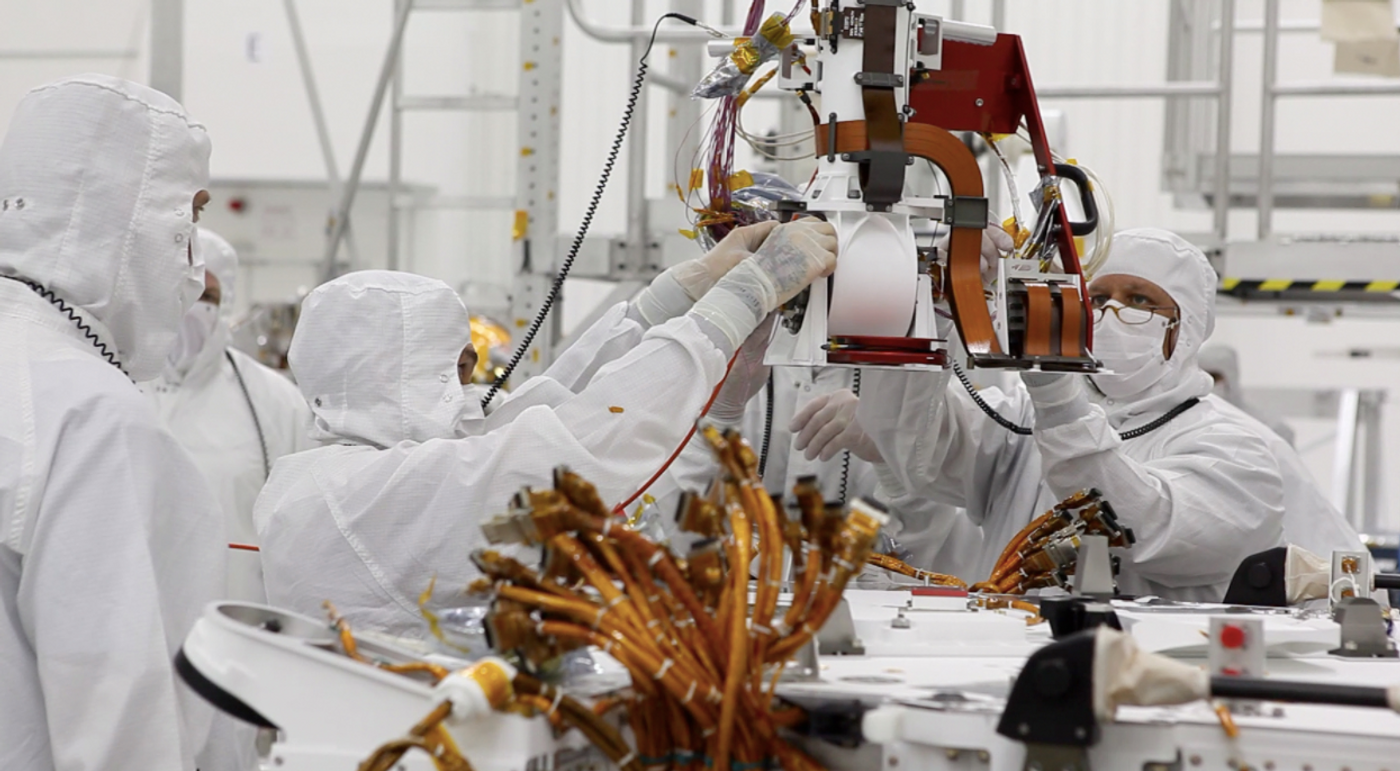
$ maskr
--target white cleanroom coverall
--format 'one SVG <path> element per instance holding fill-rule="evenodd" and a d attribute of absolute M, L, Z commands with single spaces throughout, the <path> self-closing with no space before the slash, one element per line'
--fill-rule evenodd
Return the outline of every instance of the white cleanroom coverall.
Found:
<path fill-rule="evenodd" d="M 1247 399 L 1240 381 L 1240 366 L 1237 352 L 1232 346 L 1211 342 L 1203 347 L 1199 359 L 1201 368 L 1211 375 L 1214 381 L 1213 393 L 1274 431 L 1290 445 L 1294 444 L 1295 432 L 1283 419 L 1254 408 Z"/>
<path fill-rule="evenodd" d="M 985 580 L 1004 545 L 1033 518 L 1080 489 L 1098 488 L 1138 538 L 1135 547 L 1124 553 L 1120 587 L 1126 593 L 1218 602 L 1243 557 L 1283 543 L 1284 487 L 1278 464 L 1264 439 L 1210 398 L 1211 380 L 1197 365 L 1196 354 L 1213 328 L 1216 277 L 1201 252 L 1175 235 L 1151 228 L 1118 233 L 1111 255 L 1097 277 L 1124 274 L 1146 278 L 1170 293 L 1180 310 L 1179 334 L 1171 358 L 1163 360 L 1160 333 L 1136 358 L 1127 355 L 1112 312 L 1096 328 L 1096 352 L 1119 373 L 1092 377 L 1033 375 L 1009 393 L 992 388 L 981 392 L 986 401 L 1009 420 L 1035 428 L 1034 437 L 1015 435 L 988 418 L 949 375 L 867 370 L 857 419 L 890 466 L 879 468 L 894 507 L 911 512 L 933 500 L 963 507 L 986 536 L 982 552 L 964 563 L 971 579 Z M 1203 401 L 1152 432 L 1125 441 L 1118 434 L 1147 425 L 1192 397 Z"/>
<path fill-rule="evenodd" d="M 223 297 L 217 305 L 201 300 L 183 319 L 180 336 L 159 377 L 142 385 L 142 390 L 150 397 L 166 427 L 192 455 L 224 514 L 226 534 L 231 543 L 256 546 L 258 542 L 253 522 L 253 507 L 273 464 L 279 457 L 317 446 L 309 437 L 310 411 L 296 386 L 287 378 L 230 346 L 228 324 L 235 298 L 238 265 L 236 252 L 223 238 L 202 228 L 198 235 L 208 272 L 218 279 Z M 228 553 L 227 599 L 253 602 L 266 602 L 258 553 L 235 548 Z"/>
<path fill-rule="evenodd" d="M 0 147 L 0 277 L 0 319 L 0 767 L 11 769 L 191 769 L 214 711 L 179 683 L 171 660 L 205 604 L 219 597 L 223 587 L 225 541 L 218 509 L 196 468 L 130 379 L 156 376 L 203 279 L 201 265 L 191 258 L 192 199 L 208 182 L 209 139 L 174 100 L 148 88 L 106 76 L 88 75 L 36 89 L 21 101 Z"/>
<path fill-rule="evenodd" d="M 697 303 L 669 280 L 604 318 L 542 378 L 528 381 L 475 427 L 462 418 L 481 415 L 478 400 L 465 398 L 455 364 L 469 337 L 467 310 L 446 284 L 412 275 L 378 271 L 350 274 L 317 288 L 306 298 L 289 356 L 296 379 L 314 414 L 313 436 L 327 445 L 280 459 L 255 508 L 270 603 L 317 615 L 324 600 L 332 600 L 350 621 L 394 635 L 423 635 L 425 629 L 415 600 L 434 578 L 445 592 L 457 591 L 479 576 L 468 557 L 485 543 L 479 526 L 524 486 L 548 487 L 554 467 L 565 464 L 594 483 L 605 501 L 621 501 L 659 468 L 682 439 L 724 374 L 728 357 L 771 310 L 833 264 L 835 240 L 808 225 L 770 233 L 760 252 L 727 272 Z"/>

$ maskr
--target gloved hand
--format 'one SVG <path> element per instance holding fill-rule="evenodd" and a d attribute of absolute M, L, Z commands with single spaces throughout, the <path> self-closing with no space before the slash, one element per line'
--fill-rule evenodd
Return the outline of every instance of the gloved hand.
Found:
<path fill-rule="evenodd" d="M 754 253 L 777 225 L 777 221 L 768 221 L 735 229 L 702 257 L 686 261 L 668 269 L 652 281 L 636 298 L 634 305 L 648 326 L 655 326 L 685 313 L 737 264 Z"/>
<path fill-rule="evenodd" d="M 984 286 L 990 286 L 997 276 L 997 260 L 1004 254 L 1013 251 L 1015 246 L 1012 236 L 999 225 L 992 223 L 983 232 L 981 242 L 981 272 Z M 935 248 L 946 260 L 950 242 L 950 235 L 944 235 L 935 244 Z"/>
<path fill-rule="evenodd" d="M 731 351 L 737 349 L 763 318 L 800 292 L 816 279 L 830 274 L 835 268 L 837 241 L 833 225 L 812 219 L 805 219 L 777 226 L 770 234 L 756 253 L 733 268 L 696 304 L 693 312 L 719 329 L 729 341 Z"/>
<path fill-rule="evenodd" d="M 763 365 L 763 361 L 777 314 L 769 315 L 749 336 L 740 348 L 727 377 L 712 405 L 707 417 L 723 425 L 734 426 L 742 422 L 748 402 L 766 385 L 771 367 Z"/>
<path fill-rule="evenodd" d="M 688 261 L 674 267 L 678 282 L 692 301 L 698 301 L 727 273 L 746 258 L 754 254 L 778 225 L 777 221 L 767 221 L 734 229 L 701 258 Z"/>
<path fill-rule="evenodd" d="M 1080 384 L 1086 379 L 1062 373 L 1023 371 L 1020 376 L 1030 395 L 1036 414 L 1036 429 L 1045 430 L 1074 422 L 1090 413 L 1089 402 Z"/>
<path fill-rule="evenodd" d="M 875 445 L 856 420 L 855 415 L 859 398 L 847 388 L 816 397 L 803 407 L 792 419 L 788 429 L 797 435 L 795 446 L 809 461 L 819 457 L 825 462 L 843 450 L 849 450 L 859 458 L 874 463 L 882 463 L 883 459 Z"/>

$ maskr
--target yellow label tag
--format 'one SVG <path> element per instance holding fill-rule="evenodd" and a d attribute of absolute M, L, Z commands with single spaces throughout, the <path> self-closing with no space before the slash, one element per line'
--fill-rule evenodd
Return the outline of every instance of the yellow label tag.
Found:
<path fill-rule="evenodd" d="M 528 232 L 529 216 L 527 210 L 516 210 L 514 217 L 512 229 L 512 239 L 518 241 L 524 238 Z"/>
<path fill-rule="evenodd" d="M 623 407 L 619 406 L 609 406 L 609 411 L 614 414 L 621 414 L 625 411 Z"/>
<path fill-rule="evenodd" d="M 705 174 L 703 169 L 699 168 L 693 168 L 691 172 L 689 183 L 689 191 L 694 191 L 703 187 Z"/>
<path fill-rule="evenodd" d="M 730 190 L 737 190 L 754 185 L 754 179 L 751 173 L 745 170 L 741 170 L 731 175 L 727 183 Z"/>
<path fill-rule="evenodd" d="M 682 235 L 691 240 L 697 240 L 699 235 L 698 231 L 689 229 L 679 229 L 678 232 Z"/>

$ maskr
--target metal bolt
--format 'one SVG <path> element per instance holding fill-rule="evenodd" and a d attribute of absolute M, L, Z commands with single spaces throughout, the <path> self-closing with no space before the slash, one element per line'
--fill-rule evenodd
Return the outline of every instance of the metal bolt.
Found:
<path fill-rule="evenodd" d="M 975 102 L 976 106 L 981 107 L 984 105 L 984 100 L 980 98 L 979 98 L 975 100 Z"/>
<path fill-rule="evenodd" d="M 1017 731 L 1020 735 L 1024 736 L 1029 734 L 1030 728 L 1027 723 L 1020 723 L 1017 727 Z"/>
<path fill-rule="evenodd" d="M 978 761 L 984 763 L 988 763 L 990 759 L 990 755 L 986 750 L 976 752 Z"/>
<path fill-rule="evenodd" d="M 847 153 L 842 153 L 840 158 L 844 161 L 851 161 L 852 159 L 851 154 Z"/>
<path fill-rule="evenodd" d="M 1074 734 L 1076 738 L 1082 740 L 1087 737 L 1087 730 L 1081 726 L 1074 729 Z"/>
<path fill-rule="evenodd" d="M 873 212 L 875 209 L 874 205 L 870 204 L 867 204 L 865 208 L 869 212 Z"/>
<path fill-rule="evenodd" d="M 890 756 L 887 762 L 890 767 L 898 766 L 899 762 L 899 758 L 896 756 Z"/>
<path fill-rule="evenodd" d="M 17 198 L 14 203 L 16 210 L 23 210 L 27 204 L 23 198 Z"/>
<path fill-rule="evenodd" d="M 1189 757 L 1189 761 L 1192 766 L 1198 766 L 1202 764 L 1202 758 L 1198 755 L 1193 755 Z"/>
<path fill-rule="evenodd" d="M 945 750 L 946 757 L 950 760 L 957 760 L 960 756 L 959 750 L 950 748 Z"/>

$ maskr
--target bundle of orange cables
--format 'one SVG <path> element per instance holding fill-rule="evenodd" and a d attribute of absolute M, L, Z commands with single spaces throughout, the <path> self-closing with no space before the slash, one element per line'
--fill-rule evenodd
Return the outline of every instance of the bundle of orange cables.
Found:
<path fill-rule="evenodd" d="M 704 435 L 720 461 L 721 474 L 707 495 L 690 494 L 682 501 L 680 526 L 703 537 L 683 559 L 618 521 L 590 484 L 564 469 L 556 472 L 554 489 L 518 494 L 510 512 L 482 525 L 489 540 L 544 545 L 547 555 L 539 572 L 495 552 L 477 552 L 473 560 L 489 579 L 494 601 L 486 623 L 493 647 L 539 665 L 572 648 L 592 644 L 613 656 L 631 673 L 631 692 L 623 697 L 638 756 L 646 766 L 659 768 L 728 771 L 778 765 L 789 771 L 818 771 L 820 764 L 780 737 L 777 730 L 802 718 L 801 711 L 781 706 L 774 694 L 781 673 L 792 656 L 809 643 L 839 603 L 846 584 L 864 565 L 886 515 L 860 500 L 847 509 L 827 508 L 814 481 L 803 481 L 795 491 L 802 519 L 788 519 L 761 486 L 754 452 L 737 434 L 706 429 Z M 785 546 L 793 555 L 795 592 L 788 610 L 778 612 Z M 751 601 L 750 570 L 757 576 Z"/>
<path fill-rule="evenodd" d="M 1023 594 L 1032 589 L 1055 586 L 1067 587 L 1076 565 L 1081 535 L 1106 535 L 1110 546 L 1129 549 L 1136 540 L 1132 530 L 1120 524 L 1111 506 L 1097 490 L 1087 490 L 1072 495 L 1022 529 L 1004 548 L 988 580 L 973 585 L 972 590 L 1000 594 Z"/>

